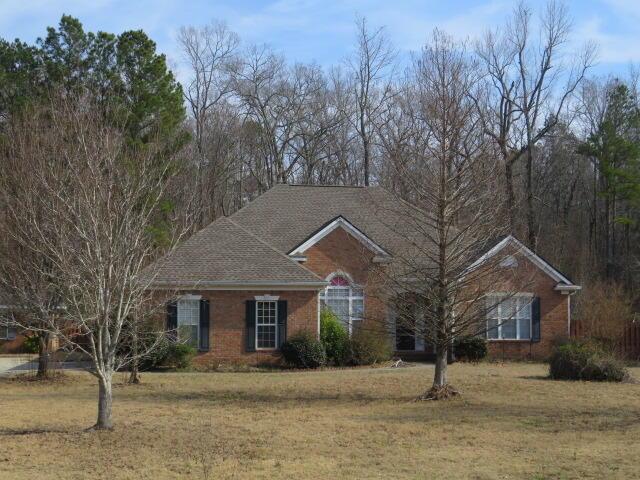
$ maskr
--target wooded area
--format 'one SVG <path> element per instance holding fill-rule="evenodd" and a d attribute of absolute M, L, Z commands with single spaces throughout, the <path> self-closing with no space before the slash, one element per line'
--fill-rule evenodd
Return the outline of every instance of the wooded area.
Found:
<path fill-rule="evenodd" d="M 412 143 L 420 126 L 411 111 L 421 97 L 416 76 L 419 52 L 404 69 L 384 29 L 370 26 L 363 17 L 355 23 L 353 53 L 344 63 L 325 70 L 314 64 L 292 63 L 265 45 L 246 45 L 222 23 L 182 27 L 178 39 L 190 77 L 181 87 L 168 69 L 164 56 L 156 54 L 154 43 L 141 30 L 116 34 L 85 32 L 77 19 L 63 17 L 58 28 L 48 28 L 47 35 L 32 46 L 20 41 L 0 42 L 0 116 L 4 133 L 11 116 L 53 94 L 71 95 L 81 89 L 90 92 L 112 117 L 124 118 L 131 141 L 145 142 L 158 138 L 174 152 L 179 180 L 173 184 L 172 207 L 197 230 L 219 216 L 229 214 L 277 182 L 348 185 L 382 184 L 410 200 L 412 194 L 407 172 L 419 179 L 419 165 L 412 170 Z M 474 96 L 479 115 L 482 146 L 474 152 L 501 160 L 495 172 L 495 187 L 505 191 L 509 230 L 584 284 L 602 276 L 634 287 L 637 270 L 639 174 L 638 159 L 638 74 L 632 68 L 626 78 L 589 77 L 589 67 L 597 60 L 597 45 L 586 45 L 580 51 L 569 50 L 571 20 L 562 4 L 551 2 L 538 12 L 521 3 L 508 21 L 463 46 L 478 78 Z"/>

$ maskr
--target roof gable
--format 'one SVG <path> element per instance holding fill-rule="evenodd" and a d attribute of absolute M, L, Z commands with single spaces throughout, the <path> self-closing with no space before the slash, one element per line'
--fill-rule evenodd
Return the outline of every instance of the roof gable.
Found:
<path fill-rule="evenodd" d="M 300 255 L 338 228 L 341 228 L 364 245 L 370 250 L 375 253 L 382 256 L 389 256 L 389 253 L 351 223 L 347 219 L 342 216 L 338 216 L 310 235 L 305 241 L 291 249 L 287 254 L 294 256 Z"/>
<path fill-rule="evenodd" d="M 507 247 L 512 246 L 520 253 L 551 278 L 559 284 L 556 287 L 557 290 L 567 290 L 565 291 L 580 290 L 579 286 L 574 284 L 571 280 L 556 269 L 549 263 L 526 246 L 512 235 L 509 235 L 499 242 L 472 264 L 471 264 L 467 270 L 472 270 L 478 267 Z"/>
<path fill-rule="evenodd" d="M 353 230 L 359 232 L 379 248 L 392 255 L 411 248 L 410 239 L 416 229 L 404 211 L 408 208 L 389 192 L 380 187 L 318 186 L 278 184 L 229 217 L 235 222 L 284 253 L 293 252 L 310 238 L 339 217 L 345 219 Z"/>

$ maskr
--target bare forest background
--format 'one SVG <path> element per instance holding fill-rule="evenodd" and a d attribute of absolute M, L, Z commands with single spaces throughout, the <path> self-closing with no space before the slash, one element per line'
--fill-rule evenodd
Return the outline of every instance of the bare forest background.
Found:
<path fill-rule="evenodd" d="M 425 32 L 425 50 L 402 62 L 383 26 L 370 25 L 364 17 L 355 19 L 352 53 L 344 61 L 329 68 L 289 61 L 267 45 L 247 45 L 221 21 L 180 28 L 178 38 L 188 79 L 180 86 L 144 31 L 132 31 L 119 34 L 85 32 L 79 20 L 66 16 L 33 46 L 21 41 L 0 40 L 0 140 L 5 148 L 12 143 L 11 132 L 36 110 L 42 112 L 62 99 L 82 101 L 120 131 L 130 148 L 153 150 L 162 174 L 172 178 L 152 227 L 158 246 L 176 230 L 194 232 L 221 216 L 229 215 L 278 182 L 331 185 L 381 185 L 410 202 L 417 203 L 427 170 L 423 159 L 431 153 L 437 126 L 424 127 L 432 117 L 452 118 L 447 102 L 433 103 L 439 92 L 423 88 L 420 77 L 430 44 L 448 44 L 443 52 L 461 55 L 464 79 L 449 71 L 446 76 L 464 86 L 464 126 L 443 124 L 446 149 L 467 166 L 470 160 L 489 191 L 500 192 L 502 201 L 492 206 L 496 235 L 512 233 L 590 292 L 615 288 L 618 306 L 611 306 L 631 318 L 639 268 L 640 136 L 640 75 L 632 65 L 624 78 L 591 75 L 591 68 L 597 61 L 597 44 L 576 45 L 567 11 L 561 3 L 551 2 L 536 10 L 521 2 L 505 24 L 491 26 L 484 36 L 457 43 L 444 32 Z M 469 143 L 456 138 L 457 131 L 466 131 Z"/>

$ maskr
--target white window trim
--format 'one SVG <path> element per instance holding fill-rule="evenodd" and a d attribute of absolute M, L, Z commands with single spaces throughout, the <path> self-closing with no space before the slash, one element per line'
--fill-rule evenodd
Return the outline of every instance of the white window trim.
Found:
<path fill-rule="evenodd" d="M 202 299 L 202 295 L 190 294 L 185 294 L 178 297 L 178 301 L 181 300 L 200 300 Z"/>
<path fill-rule="evenodd" d="M 345 300 L 343 299 L 348 299 L 349 305 L 349 316 L 347 324 L 348 335 L 351 336 L 353 332 L 353 321 L 363 321 L 365 316 L 365 300 L 364 287 L 355 283 L 350 275 L 342 271 L 336 271 L 329 275 L 326 279 L 329 283 L 334 278 L 339 276 L 347 279 L 349 283 L 349 293 L 348 297 L 331 297 Z M 325 305 L 328 298 L 327 291 L 331 289 L 348 288 L 345 286 L 337 286 L 329 285 L 324 289 L 322 290 L 318 296 L 318 310 L 320 311 L 322 307 L 322 300 L 325 299 Z M 353 300 L 362 300 L 362 317 L 356 319 L 353 313 Z M 354 288 L 360 289 L 362 291 L 362 295 L 354 295 L 353 292 Z"/>
<path fill-rule="evenodd" d="M 0 332 L 4 332 L 4 336 L 0 336 L 0 340 L 9 341 L 15 340 L 17 337 L 17 330 L 16 326 L 4 325 L 6 326 L 0 326 Z M 10 305 L 0 305 L 0 310 L 7 310 L 14 307 Z M 13 336 L 8 335 L 10 330 L 13 330 Z M 10 314 L 14 320 L 13 314 Z"/>
<path fill-rule="evenodd" d="M 494 292 L 486 295 L 486 298 L 497 297 L 518 298 L 526 297 L 531 299 L 526 305 L 529 315 L 529 338 L 520 338 L 520 324 L 518 316 L 519 309 L 515 310 L 513 317 L 503 319 L 501 314 L 502 306 L 502 301 L 495 306 L 498 308 L 498 324 L 497 328 L 498 334 L 498 338 L 489 338 L 489 319 L 487 315 L 486 324 L 486 328 L 485 339 L 489 342 L 529 342 L 532 340 L 533 330 L 533 319 L 532 302 L 534 294 L 525 292 L 513 293 Z M 502 334 L 502 325 L 508 320 L 515 320 L 516 328 L 516 338 L 501 338 Z"/>
<path fill-rule="evenodd" d="M 272 351 L 277 349 L 278 343 L 278 307 L 277 296 L 274 301 L 274 299 L 262 300 L 258 300 L 259 297 L 254 297 L 256 298 L 255 319 L 255 346 L 256 350 L 265 351 Z M 258 302 L 269 303 L 274 303 L 275 307 L 275 322 L 273 325 L 275 328 L 275 342 L 274 347 L 258 347 Z M 271 326 L 271 324 L 259 324 L 262 325 Z M 269 297 L 267 294 L 265 297 Z"/>
<path fill-rule="evenodd" d="M 274 296 L 266 294 L 267 295 L 256 296 L 253 298 L 257 301 L 267 302 L 268 301 L 276 301 L 276 303 L 279 299 L 279 296 Z"/>

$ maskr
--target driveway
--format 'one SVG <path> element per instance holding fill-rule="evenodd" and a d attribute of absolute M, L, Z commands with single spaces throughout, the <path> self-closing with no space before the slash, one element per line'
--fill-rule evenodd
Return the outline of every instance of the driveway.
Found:
<path fill-rule="evenodd" d="M 38 366 L 38 356 L 33 354 L 13 354 L 11 355 L 0 355 L 0 376 L 8 376 L 21 373 L 36 373 Z M 58 362 L 51 365 L 51 369 L 80 370 L 84 369 L 90 364 L 87 362 Z"/>

